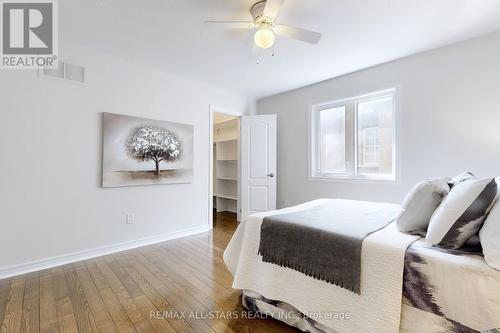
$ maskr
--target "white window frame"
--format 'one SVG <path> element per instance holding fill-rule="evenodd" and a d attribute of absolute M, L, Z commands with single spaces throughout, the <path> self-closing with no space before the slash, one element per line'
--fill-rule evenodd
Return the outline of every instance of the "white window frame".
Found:
<path fill-rule="evenodd" d="M 309 179 L 313 181 L 319 180 L 334 181 L 353 181 L 398 182 L 398 178 L 399 174 L 398 169 L 398 116 L 396 87 L 358 96 L 340 99 L 325 103 L 311 105 L 310 110 L 310 127 Z M 357 110 L 358 104 L 379 99 L 392 96 L 393 104 L 393 125 L 392 174 L 363 174 L 357 172 L 358 160 L 358 137 L 357 133 L 358 121 Z M 320 168 L 321 132 L 319 112 L 333 108 L 345 106 L 346 112 L 346 127 L 345 131 L 346 139 L 346 172 L 342 173 L 322 172 Z"/>

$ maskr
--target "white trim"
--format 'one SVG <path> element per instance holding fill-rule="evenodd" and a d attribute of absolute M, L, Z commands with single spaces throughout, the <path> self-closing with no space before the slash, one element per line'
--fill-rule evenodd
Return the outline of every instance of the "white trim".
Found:
<path fill-rule="evenodd" d="M 339 176 L 335 175 L 336 176 L 311 176 L 307 179 L 311 182 L 322 182 L 343 183 L 366 184 L 393 185 L 400 185 L 401 183 L 400 179 L 389 178 L 385 178 L 378 176 L 375 178 L 369 176 L 365 176 L 359 175 L 355 177 L 349 176 Z"/>
<path fill-rule="evenodd" d="M 16 265 L 0 268 L 0 279 L 2 279 L 33 272 L 55 267 L 76 262 L 119 252 L 145 246 L 193 235 L 209 231 L 208 226 L 199 226 L 175 232 L 148 237 L 137 240 L 128 241 L 106 246 L 96 248 L 53 257 Z"/>
<path fill-rule="evenodd" d="M 392 87 L 373 90 L 368 93 L 364 93 L 357 95 L 346 96 L 338 98 L 326 102 L 310 103 L 310 107 L 322 109 L 329 109 L 333 105 L 338 104 L 342 104 L 351 101 L 355 99 L 369 99 L 372 97 L 380 95 L 388 94 L 391 92 L 395 92 L 400 89 L 396 83 L 392 85 L 388 85 Z"/>

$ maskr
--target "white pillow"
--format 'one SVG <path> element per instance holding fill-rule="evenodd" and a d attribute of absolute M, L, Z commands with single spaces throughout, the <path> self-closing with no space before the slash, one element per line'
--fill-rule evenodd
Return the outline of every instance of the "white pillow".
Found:
<path fill-rule="evenodd" d="M 482 225 L 489 210 L 497 195 L 497 185 L 494 178 L 487 178 L 485 179 L 473 179 L 456 184 L 435 212 L 431 218 L 426 238 L 427 242 L 446 248 L 457 249 L 461 247 L 468 239 L 478 232 Z"/>
<path fill-rule="evenodd" d="M 452 178 L 449 182 L 450 187 L 452 187 L 457 184 L 468 180 L 475 179 L 475 177 L 472 172 L 464 172 L 462 173 L 461 173 Z"/>
<path fill-rule="evenodd" d="M 500 202 L 497 200 L 488 216 L 485 221 L 483 226 L 479 233 L 480 240 L 483 250 L 484 258 L 487 264 L 493 268 L 500 271 Z"/>
<path fill-rule="evenodd" d="M 401 206 L 402 210 L 396 221 L 399 231 L 414 234 L 425 236 L 431 217 L 444 198 L 449 192 L 448 178 L 433 178 L 435 179 L 424 180 L 415 185 L 405 198 Z"/>

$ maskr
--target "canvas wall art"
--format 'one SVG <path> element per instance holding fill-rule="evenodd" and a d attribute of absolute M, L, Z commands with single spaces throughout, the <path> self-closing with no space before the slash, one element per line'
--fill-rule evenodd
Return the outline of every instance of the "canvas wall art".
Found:
<path fill-rule="evenodd" d="M 107 113 L 103 113 L 103 152 L 102 187 L 114 187 L 144 185 L 154 185 L 192 182 L 193 174 L 193 157 L 194 129 L 192 125 Z"/>

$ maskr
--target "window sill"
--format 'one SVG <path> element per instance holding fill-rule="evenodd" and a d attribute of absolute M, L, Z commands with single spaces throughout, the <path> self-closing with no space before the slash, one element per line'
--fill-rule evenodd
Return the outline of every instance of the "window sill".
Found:
<path fill-rule="evenodd" d="M 386 177 L 364 176 L 350 176 L 334 175 L 330 176 L 324 175 L 313 175 L 309 177 L 309 181 L 314 182 L 332 182 L 343 183 L 366 184 L 393 185 L 397 185 L 400 183 L 398 179 L 393 177 Z"/>

